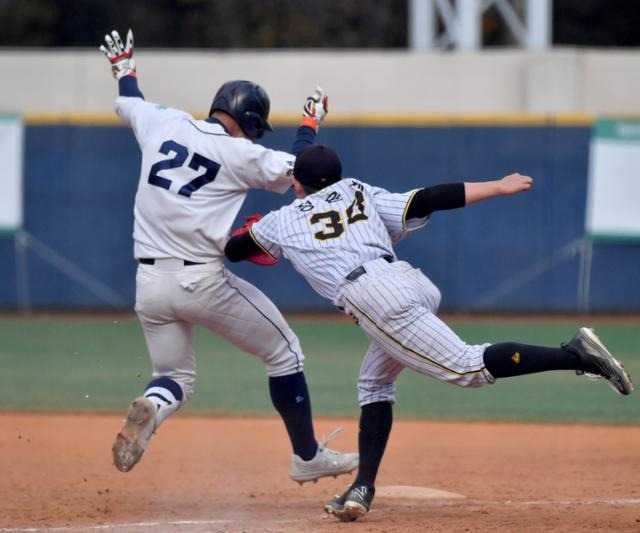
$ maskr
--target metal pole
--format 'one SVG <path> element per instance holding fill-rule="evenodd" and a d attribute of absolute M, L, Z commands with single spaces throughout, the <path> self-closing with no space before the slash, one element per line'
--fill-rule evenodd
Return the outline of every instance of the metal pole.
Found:
<path fill-rule="evenodd" d="M 459 48 L 465 50 L 476 50 L 481 47 L 481 23 L 482 13 L 480 0 L 459 0 L 458 5 L 458 25 L 456 38 Z"/>
<path fill-rule="evenodd" d="M 532 49 L 544 49 L 549 47 L 551 42 L 552 26 L 552 0 L 528 0 L 526 6 L 526 25 L 528 26 L 526 47 Z"/>
<path fill-rule="evenodd" d="M 410 0 L 409 7 L 409 48 L 412 50 L 424 50 L 433 49 L 435 40 L 435 12 L 433 0 Z"/>

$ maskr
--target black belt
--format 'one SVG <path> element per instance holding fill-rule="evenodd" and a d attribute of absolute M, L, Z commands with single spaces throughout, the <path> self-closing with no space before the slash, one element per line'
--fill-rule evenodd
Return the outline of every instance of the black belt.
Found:
<path fill-rule="evenodd" d="M 366 273 L 364 266 L 359 266 L 348 274 L 345 279 L 349 281 L 354 281 Z M 385 255 L 381 258 L 390 263 L 394 262 L 394 257 L 390 255 Z"/>
<path fill-rule="evenodd" d="M 150 258 L 142 258 L 138 259 L 139 263 L 147 265 L 154 265 L 156 261 L 156 259 Z M 186 260 L 183 261 L 184 266 L 201 265 L 205 263 L 193 262 Z"/>

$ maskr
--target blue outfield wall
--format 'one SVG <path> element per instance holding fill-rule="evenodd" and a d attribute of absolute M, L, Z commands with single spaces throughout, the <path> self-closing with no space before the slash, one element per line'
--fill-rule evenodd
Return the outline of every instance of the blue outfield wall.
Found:
<path fill-rule="evenodd" d="M 448 181 L 474 181 L 495 178 L 517 171 L 534 176 L 535 186 L 528 194 L 507 198 L 498 198 L 460 210 L 436 213 L 426 228 L 418 231 L 397 246 L 398 255 L 423 270 L 443 292 L 442 309 L 452 311 L 580 311 L 587 301 L 590 311 L 640 311 L 640 284 L 631 282 L 640 274 L 640 245 L 631 243 L 594 245 L 591 264 L 591 282 L 586 301 L 580 287 L 582 266 L 579 244 L 583 238 L 590 127 L 550 124 L 525 126 L 348 126 L 322 128 L 317 141 L 335 147 L 342 155 L 345 175 L 357 177 L 387 189 L 401 191 Z M 25 230 L 28 241 L 25 258 L 26 271 L 22 277 L 13 235 L 0 236 L 1 308 L 82 309 L 133 308 L 135 265 L 132 255 L 132 207 L 137 184 L 140 155 L 133 133 L 123 126 L 28 124 L 25 139 Z M 313 292 L 285 261 L 274 267 L 262 268 L 249 264 L 233 265 L 229 268 L 264 290 L 283 310 L 326 310 L 332 307 Z M 235 225 L 247 214 L 269 211 L 293 199 L 293 193 L 282 196 L 260 191 L 251 191 Z M 296 127 L 280 127 L 264 141 L 267 146 L 288 150 L 294 138 Z"/>

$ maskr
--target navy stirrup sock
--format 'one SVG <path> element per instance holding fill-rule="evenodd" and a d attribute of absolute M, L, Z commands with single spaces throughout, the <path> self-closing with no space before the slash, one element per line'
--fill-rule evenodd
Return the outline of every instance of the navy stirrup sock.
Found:
<path fill-rule="evenodd" d="M 305 377 L 302 371 L 291 375 L 269 378 L 269 386 L 272 403 L 284 421 L 293 449 L 293 453 L 299 456 L 302 460 L 307 461 L 314 457 L 318 448 L 313 429 L 310 398 Z"/>

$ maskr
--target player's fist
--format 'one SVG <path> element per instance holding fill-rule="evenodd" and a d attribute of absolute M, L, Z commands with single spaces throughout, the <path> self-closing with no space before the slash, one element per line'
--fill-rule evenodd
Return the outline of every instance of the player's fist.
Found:
<path fill-rule="evenodd" d="M 328 97 L 321 87 L 317 86 L 313 95 L 308 97 L 307 98 L 303 107 L 303 114 L 301 124 L 310 127 L 317 132 L 318 127 L 328 112 Z"/>
<path fill-rule="evenodd" d="M 136 75 L 135 59 L 133 57 L 133 34 L 130 28 L 127 33 L 126 44 L 123 44 L 118 32 L 114 30 L 109 34 L 105 35 L 105 43 L 98 48 L 105 54 L 111 65 L 113 75 L 118 80 L 126 76 L 132 75 Z"/>
<path fill-rule="evenodd" d="M 529 176 L 523 175 L 518 173 L 514 173 L 504 177 L 500 181 L 499 179 L 500 194 L 505 195 L 510 195 L 529 190 L 532 186 L 534 180 Z"/>

